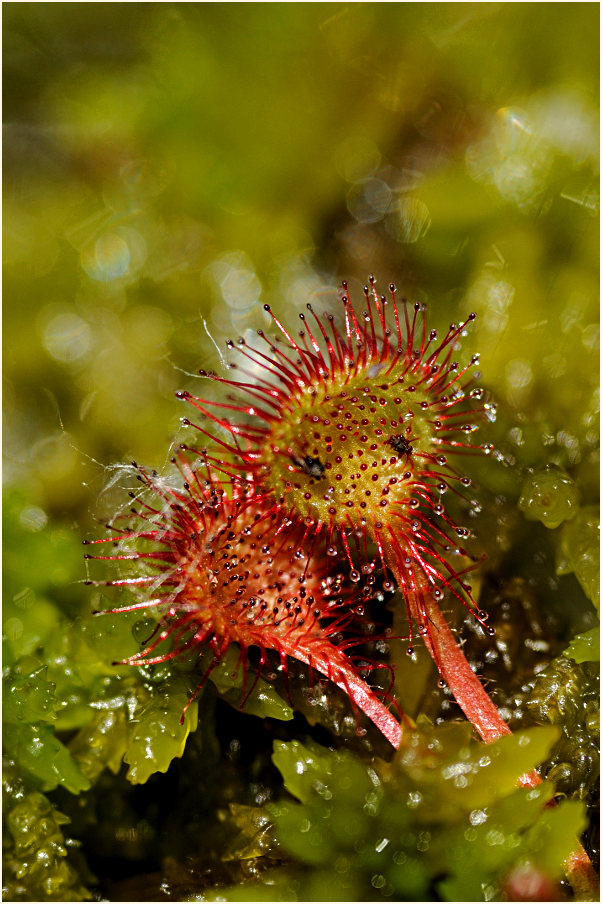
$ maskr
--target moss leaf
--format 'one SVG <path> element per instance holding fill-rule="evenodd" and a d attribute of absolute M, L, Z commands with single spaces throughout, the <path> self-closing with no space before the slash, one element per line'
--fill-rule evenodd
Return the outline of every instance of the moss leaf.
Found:
<path fill-rule="evenodd" d="M 565 651 L 564 655 L 579 663 L 590 661 L 600 661 L 600 625 L 590 630 L 574 637 Z"/>
<path fill-rule="evenodd" d="M 157 772 L 166 772 L 174 758 L 182 756 L 189 733 L 197 729 L 198 719 L 198 702 L 194 702 L 187 708 L 183 724 L 181 722 L 182 713 L 189 702 L 189 694 L 186 682 L 176 677 L 156 689 L 152 697 L 135 712 L 131 725 L 124 760 L 130 767 L 126 776 L 133 785 L 146 782 L 151 775 Z"/>
<path fill-rule="evenodd" d="M 253 689 L 242 703 L 244 697 L 243 686 L 243 669 L 239 666 L 237 649 L 231 647 L 222 660 L 211 672 L 210 679 L 222 697 L 236 709 L 261 718 L 273 718 L 283 721 L 290 721 L 293 717 L 292 708 L 284 701 L 274 686 L 261 677 L 257 679 L 251 672 L 247 677 L 247 684 L 249 688 L 255 683 Z"/>
<path fill-rule="evenodd" d="M 75 794 L 90 788 L 90 783 L 73 758 L 65 745 L 54 736 L 54 727 L 47 725 L 31 725 L 27 724 L 13 727 L 3 735 L 3 743 L 8 753 L 44 792 L 51 790 L 60 785 Z"/>

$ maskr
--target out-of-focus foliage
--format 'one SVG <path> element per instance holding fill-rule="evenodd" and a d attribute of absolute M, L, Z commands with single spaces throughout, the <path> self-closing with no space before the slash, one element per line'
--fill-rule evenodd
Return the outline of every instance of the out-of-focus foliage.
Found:
<path fill-rule="evenodd" d="M 557 558 L 557 574 L 574 573 L 584 592 L 596 608 L 599 619 L 600 611 L 600 514 L 598 506 L 588 506 L 579 510 L 573 524 L 566 524 L 562 531 Z M 577 662 L 600 661 L 600 625 L 576 635 L 567 648 L 566 654 Z"/>
<path fill-rule="evenodd" d="M 567 655 L 579 663 L 589 661 L 599 661 L 600 655 L 600 627 L 597 627 L 581 634 L 575 636 L 567 648 Z"/>
<path fill-rule="evenodd" d="M 523 486 L 518 505 L 529 520 L 540 521 L 547 527 L 553 529 L 576 515 L 578 500 L 574 482 L 568 475 L 559 469 L 548 466 L 540 471 L 530 474 Z"/>
<path fill-rule="evenodd" d="M 213 900 L 243 900 L 244 891 L 256 900 L 429 900 L 434 895 L 448 901 L 497 899 L 514 868 L 541 870 L 552 880 L 561 878 L 563 861 L 570 853 L 585 820 L 582 807 L 567 802 L 554 810 L 543 809 L 555 791 L 550 783 L 531 789 L 516 789 L 517 778 L 543 758 L 558 735 L 551 729 L 534 729 L 500 740 L 485 749 L 471 740 L 467 725 L 450 725 L 434 731 L 426 725 L 389 764 L 378 760 L 367 766 L 346 750 L 332 751 L 311 742 L 276 743 L 273 759 L 284 779 L 284 787 L 297 801 L 284 798 L 267 808 L 274 822 L 272 833 L 296 865 L 266 872 L 258 889 L 248 885 L 229 890 Z M 256 833 L 257 820 L 247 823 L 248 831 Z"/>
<path fill-rule="evenodd" d="M 574 572 L 584 591 L 599 612 L 600 600 L 600 518 L 599 506 L 588 506 L 581 509 L 577 514 L 573 522 L 566 525 L 562 530 L 560 549 L 557 564 L 557 572 L 561 574 Z"/>
<path fill-rule="evenodd" d="M 490 603 L 498 637 L 487 640 L 466 628 L 475 662 L 513 726 L 552 721 L 563 733 L 541 768 L 556 777 L 559 793 L 592 800 L 597 645 L 599 427 L 598 346 L 598 9 L 595 4 L 206 4 L 196 3 L 72 4 L 4 4 L 4 332 L 5 472 L 3 597 L 6 899 L 79 900 L 91 889 L 118 899 L 184 898 L 239 884 L 242 897 L 288 891 L 334 894 L 332 875 L 309 863 L 295 821 L 301 809 L 326 807 L 324 796 L 286 804 L 270 752 L 276 739 L 285 781 L 309 726 L 317 739 L 355 752 L 308 747 L 324 778 L 335 761 L 357 776 L 359 790 L 390 751 L 371 728 L 357 725 L 344 695 L 298 668 L 262 675 L 241 711 L 243 680 L 235 655 L 213 672 L 180 726 L 181 711 L 210 663 L 174 662 L 139 669 L 111 664 L 136 652 L 157 623 L 140 612 L 93 616 L 92 611 L 128 605 L 133 599 L 97 584 L 113 574 L 83 566 L 81 540 L 100 535 L 117 510 L 127 511 L 131 458 L 163 470 L 171 444 L 189 440 L 173 391 L 216 392 L 194 373 L 224 367 L 225 339 L 267 328 L 263 304 L 268 301 L 292 330 L 306 303 L 339 316 L 336 287 L 345 277 L 355 298 L 370 271 L 385 286 L 392 278 L 409 299 L 428 302 L 431 325 L 441 329 L 473 309 L 479 316 L 460 345 L 459 359 L 480 351 L 490 420 L 482 429 L 499 455 L 468 461 L 480 504 L 461 511 L 489 562 L 471 580 Z M 457 817 L 429 814 L 429 850 L 409 853 L 387 873 L 367 865 L 341 873 L 350 897 L 395 888 L 493 896 L 511 865 L 507 847 L 485 842 L 480 891 L 456 867 L 475 845 L 464 835 L 467 813 L 460 803 Z M 541 814 L 541 801 L 501 788 L 486 821 L 468 829 L 486 835 L 493 822 L 526 819 L 510 833 L 546 881 L 555 879 L 574 804 Z M 399 643 L 378 651 L 397 666 L 393 694 L 413 716 L 458 717 L 421 648 L 411 662 Z M 345 815 L 360 799 L 334 781 L 326 841 L 345 851 Z M 257 885 L 289 844 L 298 856 L 280 885 Z M 293 821 L 275 836 L 266 825 L 266 803 L 277 799 Z M 396 781 L 378 772 L 381 792 L 393 800 L 410 773 L 400 764 Z M 416 833 L 421 806 L 390 815 Z M 543 829 L 550 831 L 550 863 L 534 852 Z M 392 845 L 376 851 L 385 834 L 366 845 L 376 859 L 390 857 Z M 393 628 L 403 634 L 402 600 L 394 598 Z M 438 852 L 450 873 L 444 882 L 433 869 Z M 366 838 L 387 808 L 357 828 Z M 424 781 L 434 794 L 440 778 L 437 765 Z"/>

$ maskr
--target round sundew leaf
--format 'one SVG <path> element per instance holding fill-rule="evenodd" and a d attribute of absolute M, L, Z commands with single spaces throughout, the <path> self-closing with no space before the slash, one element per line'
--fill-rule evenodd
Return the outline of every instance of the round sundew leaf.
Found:
<path fill-rule="evenodd" d="M 99 557 L 134 563 L 135 576 L 106 582 L 132 590 L 135 602 L 100 613 L 103 625 L 82 624 L 84 639 L 101 657 L 122 652 L 118 667 L 142 666 L 147 681 L 157 682 L 163 668 L 170 669 L 173 660 L 191 664 L 199 673 L 199 686 L 210 677 L 229 702 L 259 716 L 290 720 L 293 710 L 263 678 L 261 671 L 269 662 L 286 676 L 290 661 L 297 660 L 338 686 L 396 747 L 402 730 L 399 722 L 365 680 L 346 648 L 364 641 L 365 635 L 354 623 L 364 596 L 364 587 L 341 587 L 342 580 L 333 574 L 323 543 L 309 542 L 304 526 L 283 514 L 254 480 L 232 480 L 226 493 L 220 475 L 180 454 L 172 460 L 179 471 L 180 488 L 158 480 L 157 475 L 135 465 L 139 478 L 159 506 L 151 531 L 144 519 L 137 529 L 128 527 L 117 553 Z M 127 638 L 127 620 L 144 649 L 123 653 L 120 643 Z M 143 637 L 140 613 L 146 609 L 158 615 L 154 631 Z M 259 655 L 258 671 L 247 670 L 250 650 Z M 361 668 L 369 670 L 375 666 L 369 661 Z"/>

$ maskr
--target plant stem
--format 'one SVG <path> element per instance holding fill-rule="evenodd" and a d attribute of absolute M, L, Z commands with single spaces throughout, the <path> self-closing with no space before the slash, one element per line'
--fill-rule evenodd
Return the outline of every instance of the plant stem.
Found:
<path fill-rule="evenodd" d="M 466 659 L 437 603 L 429 591 L 425 597 L 431 630 L 425 635 L 425 642 L 440 671 L 442 677 L 449 687 L 456 701 L 485 742 L 491 742 L 504 735 L 512 733 Z M 416 600 L 410 603 L 411 609 L 416 606 Z M 420 613 L 416 611 L 415 616 L 420 617 Z"/>
<path fill-rule="evenodd" d="M 343 654 L 336 659 L 332 648 L 324 654 L 314 648 L 310 650 L 302 648 L 297 641 L 289 653 L 285 639 L 281 639 L 281 646 L 285 652 L 315 669 L 341 688 L 358 708 L 367 715 L 396 750 L 401 744 L 404 729 L 410 730 L 415 728 L 413 721 L 403 713 L 401 724 L 355 671 Z"/>
<path fill-rule="evenodd" d="M 485 742 L 491 742 L 502 736 L 512 733 L 473 671 L 456 640 L 433 595 L 425 575 L 415 566 L 414 576 L 417 592 L 408 594 L 408 604 L 411 618 L 418 624 L 425 622 L 422 607 L 426 606 L 428 630 L 424 637 L 425 645 L 436 664 L 442 678 L 448 685 L 456 701 Z M 385 541 L 383 545 L 387 562 L 400 587 L 405 585 L 393 546 Z"/>

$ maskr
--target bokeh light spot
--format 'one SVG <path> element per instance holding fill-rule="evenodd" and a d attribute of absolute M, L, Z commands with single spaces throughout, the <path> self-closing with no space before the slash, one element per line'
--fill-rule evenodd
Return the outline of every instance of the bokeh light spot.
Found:
<path fill-rule="evenodd" d="M 379 179 L 369 179 L 357 183 L 350 188 L 347 197 L 347 207 L 352 216 L 359 222 L 365 224 L 379 222 L 391 205 L 392 195 L 390 187 L 383 181 Z"/>
<path fill-rule="evenodd" d="M 79 361 L 85 357 L 92 345 L 92 335 L 90 327 L 84 319 L 73 313 L 61 313 L 54 317 L 46 326 L 43 332 L 43 345 L 47 351 L 55 360 L 66 363 L 71 363 Z"/>
<path fill-rule="evenodd" d="M 44 510 L 37 506 L 27 506 L 20 511 L 19 522 L 24 529 L 33 532 L 41 531 L 47 524 L 47 516 Z"/>
<path fill-rule="evenodd" d="M 429 210 L 425 203 L 417 198 L 403 197 L 394 206 L 387 224 L 389 232 L 398 242 L 408 244 L 414 243 L 425 236 L 431 226 L 431 219 Z"/>
<path fill-rule="evenodd" d="M 4 635 L 8 640 L 15 641 L 21 638 L 23 634 L 23 623 L 20 618 L 14 617 L 10 618 L 4 623 L 3 630 Z"/>
<path fill-rule="evenodd" d="M 339 174 L 347 181 L 352 183 L 367 179 L 375 173 L 381 163 L 381 154 L 374 142 L 370 139 L 363 136 L 350 136 L 340 143 L 334 154 L 334 163 Z"/>
<path fill-rule="evenodd" d="M 81 257 L 82 267 L 89 277 L 95 280 L 106 282 L 121 278 L 127 273 L 130 265 L 130 249 L 126 239 L 114 232 L 105 232 L 91 245 L 86 246 L 82 252 Z"/>

